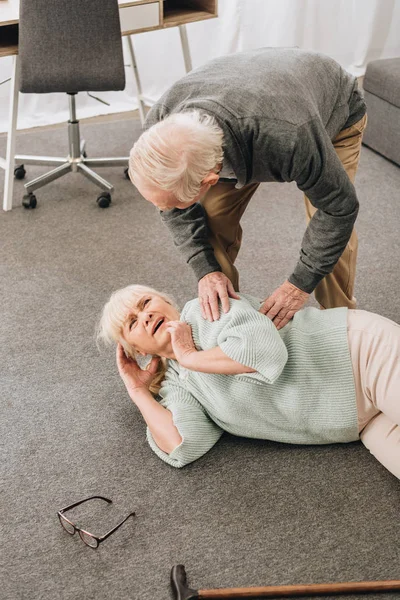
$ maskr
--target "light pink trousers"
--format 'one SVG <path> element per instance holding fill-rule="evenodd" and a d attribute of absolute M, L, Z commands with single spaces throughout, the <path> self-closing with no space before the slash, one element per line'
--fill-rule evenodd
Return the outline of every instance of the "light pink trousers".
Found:
<path fill-rule="evenodd" d="M 349 309 L 348 314 L 348 335 L 349 345 L 353 366 L 356 394 L 360 439 L 369 451 L 392 473 L 400 480 L 400 325 L 384 317 L 366 311 Z"/>

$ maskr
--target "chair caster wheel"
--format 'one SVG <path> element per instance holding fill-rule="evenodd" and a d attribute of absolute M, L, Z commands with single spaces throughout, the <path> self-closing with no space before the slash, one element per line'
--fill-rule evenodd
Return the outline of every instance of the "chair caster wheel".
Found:
<path fill-rule="evenodd" d="M 85 158 L 87 158 L 87 154 L 86 151 L 83 151 L 82 154 L 83 158 L 87 159 Z"/>
<path fill-rule="evenodd" d="M 22 203 L 24 207 L 28 209 L 32 209 L 36 208 L 37 204 L 37 200 L 35 195 L 33 193 L 29 193 L 29 194 L 24 195 Z"/>
<path fill-rule="evenodd" d="M 14 177 L 19 180 L 24 179 L 26 174 L 26 170 L 24 169 L 24 165 L 20 165 L 14 169 Z"/>
<path fill-rule="evenodd" d="M 108 193 L 103 193 L 99 195 L 97 199 L 98 206 L 101 208 L 108 208 L 111 202 L 111 195 Z"/>
<path fill-rule="evenodd" d="M 128 167 L 124 169 L 124 174 L 126 178 L 126 179 L 130 180 L 129 173 L 129 167 Z"/>

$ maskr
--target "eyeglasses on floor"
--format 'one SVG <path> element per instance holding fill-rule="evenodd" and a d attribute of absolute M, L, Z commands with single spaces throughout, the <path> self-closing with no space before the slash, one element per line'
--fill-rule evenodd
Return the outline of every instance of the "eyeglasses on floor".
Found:
<path fill-rule="evenodd" d="M 66 517 L 64 513 L 89 500 L 94 499 L 100 499 L 105 501 L 110 504 L 113 502 L 111 500 L 101 496 L 94 496 L 87 498 L 68 506 L 58 511 L 57 515 L 62 526 L 71 536 L 78 532 L 80 537 L 85 544 L 94 549 L 98 547 L 100 543 L 106 539 L 122 526 L 129 517 L 135 516 L 135 512 L 132 512 L 116 526 L 104 535 L 99 537 L 81 528 Z"/>

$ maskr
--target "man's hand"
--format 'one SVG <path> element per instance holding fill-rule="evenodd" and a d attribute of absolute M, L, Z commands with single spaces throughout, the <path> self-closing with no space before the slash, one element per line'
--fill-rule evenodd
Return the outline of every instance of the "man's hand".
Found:
<path fill-rule="evenodd" d="M 153 357 L 150 363 L 145 369 L 141 369 L 135 360 L 127 357 L 121 344 L 117 344 L 116 359 L 119 373 L 127 389 L 128 393 L 133 394 L 136 390 L 143 389 L 148 389 L 156 374 L 159 360 L 159 357 Z"/>
<path fill-rule="evenodd" d="M 264 302 L 259 310 L 273 321 L 277 328 L 280 329 L 285 326 L 298 310 L 300 310 L 307 301 L 309 296 L 309 294 L 299 289 L 288 281 L 285 281 L 282 285 L 271 294 Z"/>
<path fill-rule="evenodd" d="M 224 313 L 229 312 L 229 298 L 241 299 L 235 291 L 232 282 L 221 272 L 212 272 L 200 279 L 198 286 L 198 293 L 202 317 L 212 322 L 219 319 L 219 299 L 221 300 L 222 308 Z"/>
<path fill-rule="evenodd" d="M 170 321 L 167 323 L 166 330 L 171 334 L 171 342 L 175 357 L 181 366 L 188 368 L 192 367 L 194 356 L 197 352 L 192 336 L 191 326 L 185 322 L 177 321 Z"/>

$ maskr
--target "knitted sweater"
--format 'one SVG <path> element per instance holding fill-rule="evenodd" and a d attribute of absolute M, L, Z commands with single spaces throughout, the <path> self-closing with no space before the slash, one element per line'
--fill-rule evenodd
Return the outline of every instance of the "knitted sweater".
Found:
<path fill-rule="evenodd" d="M 219 320 L 210 322 L 202 318 L 198 299 L 187 302 L 180 318 L 191 325 L 194 342 L 198 350 L 206 350 L 219 346 L 228 357 L 257 371 L 238 375 L 228 375 L 201 373 L 182 368 L 177 361 L 169 360 L 167 372 L 159 394 L 160 403 L 172 412 L 174 423 L 182 438 L 182 443 L 168 455 L 158 448 L 148 428 L 147 435 L 150 446 L 161 459 L 174 467 L 182 467 L 204 455 L 218 440 L 224 431 L 240 436 L 300 444 L 323 444 L 358 440 L 358 431 L 354 379 L 347 337 L 347 308 L 321 310 L 308 308 L 296 313 L 292 321 L 279 331 L 270 319 L 258 312 L 260 301 L 242 294 L 240 300 L 230 299 L 230 311 L 220 316 Z"/>

